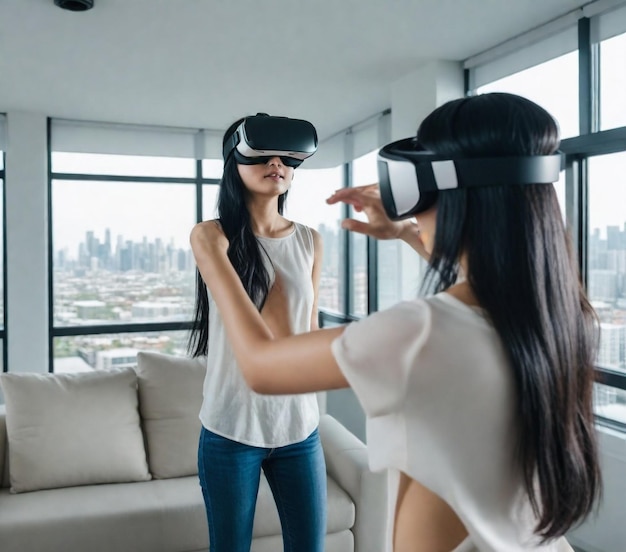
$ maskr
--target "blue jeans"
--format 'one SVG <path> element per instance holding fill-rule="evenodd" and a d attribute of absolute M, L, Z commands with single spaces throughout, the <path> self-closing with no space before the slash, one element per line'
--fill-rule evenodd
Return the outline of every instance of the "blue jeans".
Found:
<path fill-rule="evenodd" d="M 271 488 L 280 518 L 285 552 L 323 552 L 326 529 L 326 474 L 324 457 L 317 428 L 305 441 L 277 448 L 260 448 L 239 443 L 213 433 L 203 427 L 200 435 L 198 455 L 199 478 L 204 498 L 207 514 L 211 552 L 250 552 L 254 514 L 262 469 Z"/>

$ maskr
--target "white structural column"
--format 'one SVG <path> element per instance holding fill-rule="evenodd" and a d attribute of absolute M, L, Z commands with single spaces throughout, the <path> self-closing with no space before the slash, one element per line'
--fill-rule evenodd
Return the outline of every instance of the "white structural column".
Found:
<path fill-rule="evenodd" d="M 47 372 L 49 364 L 48 335 L 48 285 L 47 136 L 47 120 L 43 114 L 16 111 L 7 113 L 6 198 L 7 340 L 8 354 L 7 365 L 11 372 Z"/>
<path fill-rule="evenodd" d="M 391 135 L 393 140 L 414 136 L 421 121 L 433 110 L 449 100 L 463 97 L 464 93 L 463 69 L 461 62 L 435 60 L 423 64 L 413 72 L 399 79 L 392 84 L 391 91 Z"/>

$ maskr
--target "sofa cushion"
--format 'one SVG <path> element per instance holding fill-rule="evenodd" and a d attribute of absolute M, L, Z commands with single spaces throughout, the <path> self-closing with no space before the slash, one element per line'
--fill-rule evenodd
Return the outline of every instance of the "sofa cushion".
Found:
<path fill-rule="evenodd" d="M 6 431 L 6 407 L 3 403 L 0 407 L 0 465 L 2 468 L 0 471 L 0 488 L 6 488 L 10 487 L 9 476 L 8 449 L 8 445 Z"/>
<path fill-rule="evenodd" d="M 30 552 L 53 551 L 126 552 L 187 551 L 205 550 L 208 545 L 208 532 L 204 502 L 197 476 L 112 485 L 85 486 L 11 495 L 5 489 L 0 491 L 0 549 L 4 552 Z M 348 495 L 334 481 L 328 479 L 328 534 L 341 534 L 344 542 L 355 520 L 355 507 Z M 281 527 L 275 503 L 268 483 L 262 475 L 254 519 L 253 538 L 271 540 L 281 534 Z M 270 550 L 283 550 L 279 539 Z M 251 548 L 267 550 L 257 543 Z M 353 550 L 352 546 L 346 546 L 341 550 Z"/>
<path fill-rule="evenodd" d="M 6 420 L 9 449 L 11 493 L 16 493 L 45 489 L 103 483 L 142 481 L 150 479 L 139 418 L 137 392 L 137 377 L 133 369 L 124 369 L 66 374 L 6 373 L 0 375 L 6 403 Z"/>
<path fill-rule="evenodd" d="M 206 358 L 189 358 L 160 353 L 140 351 L 137 356 L 138 363 L 137 370 L 139 385 L 139 405 L 146 439 L 149 467 L 154 478 L 159 479 L 192 475 L 197 474 L 197 454 L 198 440 L 201 424 L 198 418 L 202 401 L 202 390 L 206 369 Z"/>

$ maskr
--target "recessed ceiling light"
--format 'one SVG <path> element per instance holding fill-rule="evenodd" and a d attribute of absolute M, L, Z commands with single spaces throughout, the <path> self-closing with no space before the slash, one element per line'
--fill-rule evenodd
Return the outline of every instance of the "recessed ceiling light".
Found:
<path fill-rule="evenodd" d="M 59 6 L 60 8 L 72 11 L 84 11 L 88 10 L 92 8 L 94 4 L 94 0 L 54 0 L 55 5 Z"/>

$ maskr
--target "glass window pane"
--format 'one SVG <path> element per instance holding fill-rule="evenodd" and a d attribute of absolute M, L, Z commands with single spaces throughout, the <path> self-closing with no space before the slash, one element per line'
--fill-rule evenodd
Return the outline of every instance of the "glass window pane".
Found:
<path fill-rule="evenodd" d="M 221 179 L 223 172 L 223 159 L 204 159 L 202 162 L 202 174 L 203 178 L 210 178 Z"/>
<path fill-rule="evenodd" d="M 187 354 L 186 350 L 189 333 L 185 331 L 164 331 L 160 332 L 130 333 L 55 337 L 53 341 L 54 358 L 53 363 L 53 372 L 58 373 L 69 373 L 137 366 L 136 356 L 138 351 L 152 351 L 183 356 Z"/>
<path fill-rule="evenodd" d="M 352 314 L 360 316 L 367 314 L 368 308 L 367 245 L 367 236 L 351 232 L 350 236 L 351 244 L 351 257 L 350 261 L 352 270 L 351 295 Z M 379 182 L 378 181 L 377 159 L 378 149 L 352 161 L 353 175 L 352 182 L 355 187 Z M 364 213 L 356 213 L 351 209 L 350 217 L 360 220 L 368 220 Z"/>
<path fill-rule="evenodd" d="M 217 214 L 216 209 L 219 190 L 219 186 L 216 185 L 207 184 L 202 186 L 203 202 L 203 212 L 202 220 L 210 220 L 216 218 Z"/>
<path fill-rule="evenodd" d="M 378 241 L 378 309 L 385 309 L 403 300 L 413 299 L 418 296 L 421 283 L 427 266 L 425 261 L 419 256 L 417 252 L 405 243 L 399 240 Z"/>
<path fill-rule="evenodd" d="M 626 99 L 624 95 L 626 88 L 626 33 L 601 42 L 600 47 L 600 108 L 601 130 L 626 126 Z"/>
<path fill-rule="evenodd" d="M 324 253 L 319 294 L 319 307 L 335 312 L 343 312 L 345 293 L 342 276 L 344 269 L 343 239 L 340 224 L 342 213 L 342 205 L 327 205 L 326 200 L 334 191 L 343 187 L 343 165 L 335 168 L 323 169 L 310 169 L 298 168 L 295 172 L 293 183 L 288 195 L 285 213 L 288 218 L 305 224 L 319 231 L 323 241 Z"/>
<path fill-rule="evenodd" d="M 51 160 L 52 164 L 52 171 L 58 173 L 99 174 L 129 176 L 194 178 L 196 173 L 195 160 L 186 158 L 175 158 L 140 156 L 52 152 Z"/>
<path fill-rule="evenodd" d="M 89 182 L 52 180 L 52 215 L 54 326 L 70 326 L 109 323 L 192 320 L 195 292 L 195 267 L 189 244 L 189 233 L 195 221 L 195 189 L 193 185 L 126 182 Z"/>
<path fill-rule="evenodd" d="M 560 124 L 561 138 L 577 136 L 579 132 L 578 72 L 578 52 L 577 50 L 496 81 L 477 89 L 477 93 L 494 92 L 506 92 L 521 95 L 535 102 L 545 108 Z"/>
<path fill-rule="evenodd" d="M 588 257 L 588 293 L 601 321 L 600 347 L 597 361 L 600 366 L 623 372 L 626 377 L 626 188 L 623 175 L 626 174 L 626 151 L 614 154 L 593 157 L 589 159 L 589 225 L 590 229 Z M 597 402 L 603 405 L 604 411 L 609 412 L 614 410 L 606 408 L 608 399 Z M 624 396 L 618 393 L 610 396 L 616 401 Z"/>
<path fill-rule="evenodd" d="M 626 391 L 613 387 L 600 384 L 594 385 L 594 409 L 596 414 L 605 418 L 626 424 Z"/>
<path fill-rule="evenodd" d="M 4 265 L 4 210 L 4 180 L 0 178 L 0 266 L 2 277 L 0 277 L 0 329 L 4 329 L 4 295 L 6 272 Z M 2 159 L 2 154 L 0 151 L 0 159 Z"/>

